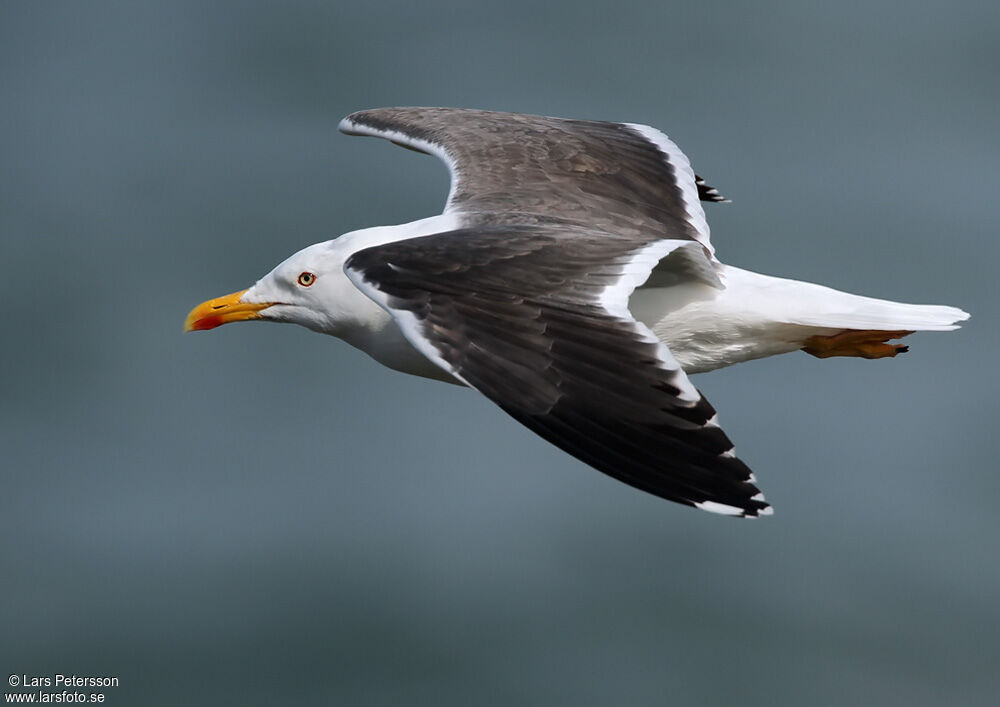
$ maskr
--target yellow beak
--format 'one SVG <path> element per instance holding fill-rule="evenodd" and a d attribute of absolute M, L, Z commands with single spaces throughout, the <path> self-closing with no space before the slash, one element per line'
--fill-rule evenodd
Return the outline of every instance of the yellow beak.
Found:
<path fill-rule="evenodd" d="M 260 319 L 258 312 L 272 305 L 272 303 L 244 303 L 239 300 L 247 290 L 243 290 L 204 302 L 193 309 L 187 316 L 184 327 L 184 332 L 212 329 L 226 323 L 245 320 Z"/>

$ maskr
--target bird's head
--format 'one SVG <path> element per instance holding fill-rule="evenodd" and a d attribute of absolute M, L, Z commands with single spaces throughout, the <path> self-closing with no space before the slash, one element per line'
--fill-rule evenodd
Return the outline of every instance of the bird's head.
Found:
<path fill-rule="evenodd" d="M 230 322 L 256 320 L 296 323 L 323 333 L 336 334 L 346 315 L 345 302 L 353 288 L 343 271 L 343 258 L 334 240 L 310 246 L 296 253 L 280 264 L 250 288 L 204 302 L 190 311 L 185 322 L 184 331 L 208 330 Z"/>

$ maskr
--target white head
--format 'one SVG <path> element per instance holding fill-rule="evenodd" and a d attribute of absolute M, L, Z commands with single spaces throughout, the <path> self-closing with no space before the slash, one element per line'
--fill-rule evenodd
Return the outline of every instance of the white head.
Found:
<path fill-rule="evenodd" d="M 212 329 L 223 324 L 236 321 L 257 320 L 296 323 L 319 332 L 339 336 L 347 329 L 358 325 L 358 317 L 375 305 L 357 290 L 344 273 L 345 249 L 339 239 L 312 245 L 292 255 L 248 289 L 204 302 L 189 313 L 185 323 L 185 331 Z M 359 306 L 359 300 L 363 300 L 365 305 Z"/>
<path fill-rule="evenodd" d="M 381 331 L 392 319 L 387 313 L 355 287 L 343 270 L 345 261 L 358 250 L 400 240 L 452 230 L 460 226 L 460 215 L 444 214 L 400 225 L 372 227 L 350 232 L 332 240 L 310 246 L 294 254 L 276 267 L 249 289 L 204 302 L 190 312 L 185 323 L 185 331 L 212 329 L 230 321 L 261 320 L 297 323 L 319 332 L 334 335 L 362 348 L 366 337 L 372 332 Z"/>

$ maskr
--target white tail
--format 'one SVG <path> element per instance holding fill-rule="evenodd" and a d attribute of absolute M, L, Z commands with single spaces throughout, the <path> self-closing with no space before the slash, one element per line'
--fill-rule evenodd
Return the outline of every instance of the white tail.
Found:
<path fill-rule="evenodd" d="M 796 318 L 792 323 L 821 327 L 869 330 L 950 331 L 959 328 L 958 323 L 969 318 L 969 314 L 955 307 L 936 305 L 919 305 L 900 303 L 837 292 L 838 297 L 824 301 L 823 311 L 814 311 Z"/>
<path fill-rule="evenodd" d="M 934 331 L 948 331 L 960 328 L 958 323 L 969 318 L 969 314 L 960 309 L 948 306 L 907 304 L 851 294 L 817 284 L 766 276 L 724 265 L 724 279 L 726 286 L 738 293 L 741 306 L 769 314 L 770 321 L 813 327 L 834 329 Z"/>

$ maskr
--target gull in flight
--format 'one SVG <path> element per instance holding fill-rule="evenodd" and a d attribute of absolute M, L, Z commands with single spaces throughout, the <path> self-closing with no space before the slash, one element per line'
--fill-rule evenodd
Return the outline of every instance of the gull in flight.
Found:
<path fill-rule="evenodd" d="M 444 160 L 451 174 L 450 191 L 443 214 L 402 225 L 366 228 L 302 249 L 248 288 L 198 305 L 187 317 L 186 330 L 207 330 L 228 322 L 254 320 L 295 323 L 342 339 L 394 370 L 473 387 L 535 433 L 605 474 L 662 498 L 721 514 L 754 518 L 771 512 L 749 468 L 738 458 L 712 407 L 687 376 L 744 361 L 799 350 L 818 356 L 894 357 L 908 348 L 893 341 L 916 331 L 950 331 L 969 315 L 954 307 L 904 304 L 849 294 L 811 283 L 768 276 L 726 265 L 717 260 L 701 202 L 723 202 L 722 195 L 694 173 L 686 156 L 664 133 L 645 125 L 550 118 L 520 114 L 444 108 L 390 108 L 357 112 L 340 122 L 342 133 L 379 137 Z"/>

